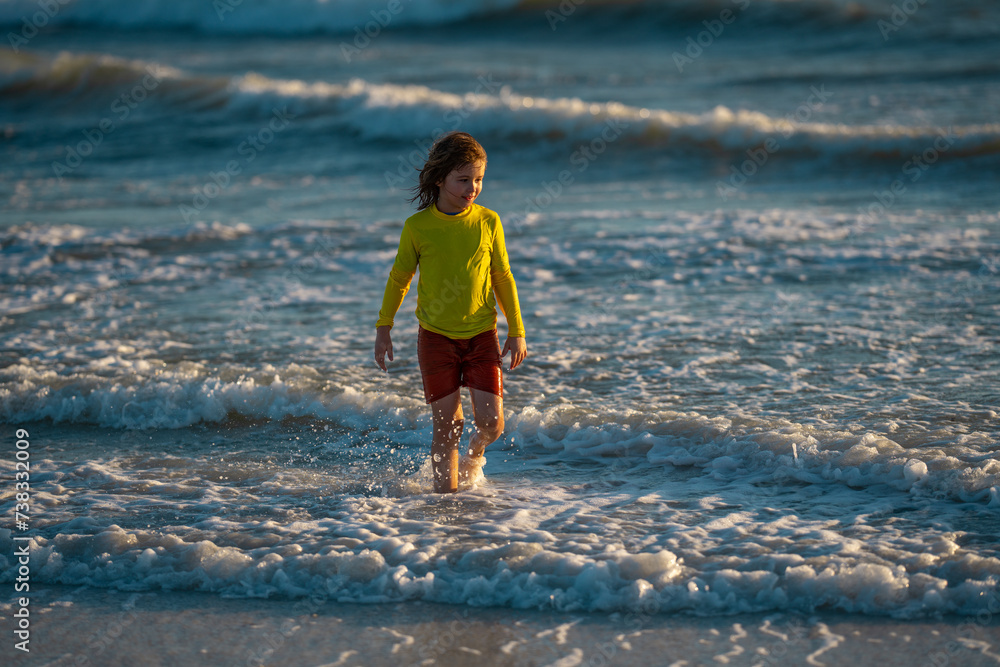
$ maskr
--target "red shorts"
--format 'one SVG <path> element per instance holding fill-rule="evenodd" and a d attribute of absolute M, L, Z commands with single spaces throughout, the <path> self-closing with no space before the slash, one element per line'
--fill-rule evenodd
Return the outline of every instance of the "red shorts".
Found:
<path fill-rule="evenodd" d="M 423 381 L 425 400 L 429 404 L 454 392 L 463 386 L 488 392 L 503 397 L 502 386 L 501 352 L 495 328 L 468 339 L 453 339 L 419 327 L 417 353 Z"/>

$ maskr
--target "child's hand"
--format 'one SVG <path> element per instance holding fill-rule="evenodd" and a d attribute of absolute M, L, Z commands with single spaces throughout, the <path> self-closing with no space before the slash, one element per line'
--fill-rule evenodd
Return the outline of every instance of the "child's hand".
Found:
<path fill-rule="evenodd" d="M 385 357 L 388 356 L 389 361 L 393 361 L 393 351 L 390 333 L 391 326 L 379 326 L 377 331 L 374 349 L 374 356 L 376 364 L 384 371 L 388 371 L 385 362 Z"/>
<path fill-rule="evenodd" d="M 509 370 L 513 370 L 524 360 L 527 354 L 527 349 L 525 337 L 507 337 L 501 356 L 505 356 L 509 350 L 511 354 Z"/>

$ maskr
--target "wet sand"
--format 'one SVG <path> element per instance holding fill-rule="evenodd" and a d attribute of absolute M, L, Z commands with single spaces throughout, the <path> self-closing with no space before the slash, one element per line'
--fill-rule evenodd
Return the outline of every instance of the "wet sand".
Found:
<path fill-rule="evenodd" d="M 100 665 L 104 666 L 167 665 L 353 667 L 358 666 L 439 665 L 481 667 L 485 665 L 539 666 L 668 665 L 691 667 L 699 665 L 785 665 L 974 666 L 1000 664 L 1000 617 L 908 620 L 830 613 L 804 615 L 791 613 L 747 614 L 704 618 L 681 615 L 571 613 L 503 608 L 474 608 L 418 602 L 364 605 L 326 600 L 274 600 L 228 599 L 196 592 L 128 592 L 86 588 L 47 586 L 32 591 L 30 654 L 15 649 L 12 635 L 14 599 L 8 596 L 2 604 L 3 647 L 0 651 L 5 665 Z"/>

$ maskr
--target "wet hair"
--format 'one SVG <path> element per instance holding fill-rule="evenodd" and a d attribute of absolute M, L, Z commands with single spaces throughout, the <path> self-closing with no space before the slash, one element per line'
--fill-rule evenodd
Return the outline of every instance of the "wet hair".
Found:
<path fill-rule="evenodd" d="M 412 188 L 414 195 L 409 201 L 418 203 L 418 211 L 427 208 L 437 201 L 440 190 L 438 183 L 444 180 L 453 170 L 461 169 L 470 164 L 486 163 L 487 157 L 485 150 L 470 134 L 458 131 L 452 131 L 438 138 L 431 147 L 426 161 L 420 172 L 418 185 Z"/>

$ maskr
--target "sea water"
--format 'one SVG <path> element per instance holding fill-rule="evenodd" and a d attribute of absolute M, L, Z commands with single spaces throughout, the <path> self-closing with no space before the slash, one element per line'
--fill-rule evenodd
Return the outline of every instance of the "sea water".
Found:
<path fill-rule="evenodd" d="M 316 598 L 369 602 L 425 600 L 461 605 L 635 613 L 835 610 L 901 617 L 959 614 L 982 618 L 1000 611 L 1000 486 L 997 333 L 1000 329 L 1000 14 L 995 3 L 786 2 L 388 3 L 380 2 L 80 2 L 49 8 L 17 0 L 0 4 L 8 47 L 0 51 L 0 414 L 6 443 L 22 428 L 31 438 L 30 530 L 0 529 L 0 579 L 14 580 L 13 536 L 29 536 L 34 581 L 140 590 L 196 590 L 222 596 Z M 528 360 L 505 378 L 506 434 L 487 450 L 486 482 L 452 497 L 431 494 L 429 409 L 422 403 L 411 293 L 395 319 L 395 359 L 385 375 L 372 362 L 374 323 L 416 173 L 434 136 L 451 128 L 473 132 L 490 156 L 482 203 L 501 214 L 527 331 Z M 2 489 L 4 516 L 12 516 L 16 490 Z M 13 480 L 13 444 L 0 467 Z"/>

